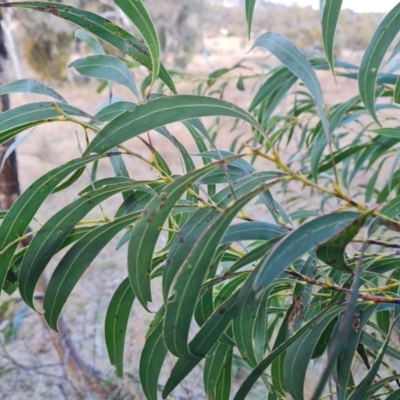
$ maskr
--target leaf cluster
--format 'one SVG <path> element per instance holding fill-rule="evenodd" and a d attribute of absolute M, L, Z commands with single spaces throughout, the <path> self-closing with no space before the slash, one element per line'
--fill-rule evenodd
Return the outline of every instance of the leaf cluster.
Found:
<path fill-rule="evenodd" d="M 20 80 L 0 87 L 0 93 L 31 92 L 53 97 L 53 101 L 24 104 L 0 115 L 0 144 L 37 125 L 71 121 L 83 130 L 86 143 L 81 156 L 43 175 L 24 192 L 9 211 L 0 213 L 0 286 L 8 295 L 18 289 L 24 302 L 35 311 L 34 289 L 48 263 L 63 249 L 63 256 L 52 274 L 44 300 L 44 320 L 56 331 L 59 317 L 73 289 L 101 250 L 115 237 L 119 237 L 118 251 L 126 251 L 126 275 L 110 301 L 105 322 L 105 338 L 110 360 L 119 376 L 123 375 L 124 344 L 132 306 L 152 310 L 155 288 L 161 287 L 162 304 L 148 330 L 139 365 L 141 384 L 147 399 L 157 399 L 163 365 L 168 354 L 175 357 L 175 365 L 161 390 L 166 399 L 199 363 L 204 362 L 204 389 L 208 399 L 244 399 L 262 384 L 270 399 L 283 398 L 288 392 L 295 400 L 305 399 L 306 372 L 311 360 L 319 359 L 323 368 L 315 384 L 312 400 L 327 395 L 327 381 L 333 377 L 337 399 L 398 398 L 397 374 L 390 360 L 400 360 L 400 353 L 391 338 L 400 310 L 398 259 L 400 219 L 399 139 L 396 116 L 400 87 L 398 75 L 382 71 L 385 55 L 398 33 L 400 4 L 387 14 L 371 40 L 359 66 L 334 59 L 335 35 L 342 1 L 330 0 L 321 1 L 322 29 L 326 56 L 305 55 L 290 40 L 276 32 L 266 32 L 252 46 L 267 49 L 282 65 L 256 76 L 258 85 L 248 110 L 224 100 L 226 85 L 235 79 L 237 90 L 244 91 L 255 74 L 231 77 L 243 64 L 218 70 L 196 83 L 193 94 L 178 94 L 173 78 L 185 80 L 185 76 L 170 74 L 160 61 L 160 43 L 150 15 L 142 1 L 115 1 L 135 26 L 143 40 L 96 14 L 58 3 L 16 2 L 1 5 L 50 13 L 80 26 L 76 34 L 95 54 L 70 64 L 82 75 L 103 80 L 111 98 L 94 116 L 72 106 L 52 88 L 33 80 Z M 56 212 L 36 230 L 26 233 L 41 205 L 56 192 L 72 188 L 87 169 L 92 183 L 77 194 L 77 199 Z M 360 94 L 328 108 L 317 74 L 320 70 L 331 70 L 337 79 L 356 79 Z M 146 132 L 154 130 L 172 143 L 182 161 L 183 173 L 174 175 L 161 150 L 146 141 Z M 138 87 L 127 60 L 105 54 L 98 37 L 150 70 L 147 79 Z M 156 179 L 135 180 L 123 160 L 135 156 L 158 172 Z M 181 122 L 198 149 L 198 155 L 192 156 L 167 125 Z M 228 118 L 234 122 L 229 150 L 218 149 L 215 142 Z M 134 102 L 113 97 L 112 88 L 117 83 L 131 90 Z M 151 160 L 129 149 L 132 140 L 145 142 L 151 153 Z M 120 194 L 120 205 L 112 217 L 106 210 L 106 199 Z M 98 177 L 99 162 L 110 162 L 115 176 Z M 246 1 L 246 15 L 250 33 L 255 1 Z M 87 221 L 86 215 L 100 207 L 103 219 Z M 237 369 L 249 372 L 239 387 L 234 376 Z M 200 119 L 211 116 L 215 122 L 207 129 Z M 18 246 L 27 237 L 33 237 L 28 247 L 22 249 Z M 291 99 L 284 113 L 279 107 L 285 98 Z M 255 205 L 265 211 L 261 216 L 251 212 Z M 195 333 L 191 329 L 194 321 L 198 324 Z M 390 59 L 397 58 L 397 46 Z"/>

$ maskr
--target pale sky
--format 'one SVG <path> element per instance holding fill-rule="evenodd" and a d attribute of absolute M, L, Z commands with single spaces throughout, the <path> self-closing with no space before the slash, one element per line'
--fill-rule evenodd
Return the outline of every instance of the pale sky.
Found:
<path fill-rule="evenodd" d="M 399 3 L 400 1 L 396 0 L 343 0 L 343 8 L 349 8 L 357 12 L 386 12 L 390 11 L 393 7 Z M 317 9 L 319 6 L 319 0 L 271 0 L 277 3 L 291 4 L 296 3 L 302 6 L 308 6 L 310 5 Z"/>

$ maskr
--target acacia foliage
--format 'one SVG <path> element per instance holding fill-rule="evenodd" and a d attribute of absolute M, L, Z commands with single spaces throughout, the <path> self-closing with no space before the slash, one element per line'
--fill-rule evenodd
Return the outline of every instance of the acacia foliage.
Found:
<path fill-rule="evenodd" d="M 151 308 L 154 280 L 160 280 L 163 303 L 149 328 L 139 365 L 142 389 L 148 399 L 157 399 L 159 388 L 166 399 L 198 364 L 204 360 L 204 389 L 208 399 L 244 399 L 262 384 L 270 400 L 290 394 L 295 400 L 303 400 L 307 369 L 311 359 L 327 358 L 311 398 L 316 400 L 326 393 L 327 381 L 333 377 L 337 399 L 365 399 L 381 395 L 396 397 L 398 373 L 390 367 L 392 359 L 400 360 L 400 353 L 390 339 L 399 314 L 398 256 L 400 223 L 398 128 L 392 127 L 400 91 L 398 75 L 382 71 L 385 55 L 398 33 L 400 4 L 388 13 L 370 41 L 359 67 L 333 58 L 333 48 L 341 2 L 331 0 L 321 1 L 323 42 L 327 56 L 303 54 L 290 40 L 276 32 L 266 32 L 255 41 L 253 47 L 263 47 L 279 59 L 281 65 L 266 73 L 247 111 L 223 99 L 226 74 L 242 65 L 215 71 L 197 86 L 194 94 L 177 94 L 173 76 L 160 62 L 160 45 L 152 19 L 142 1 L 116 1 L 137 28 L 143 40 L 98 15 L 63 4 L 39 2 L 12 2 L 1 7 L 19 7 L 55 15 L 79 26 L 77 36 L 91 48 L 94 54 L 71 64 L 81 75 L 103 79 L 107 85 L 120 84 L 129 88 L 136 101 L 114 99 L 93 116 L 68 104 L 66 100 L 52 89 L 31 79 L 14 82 L 0 87 L 0 93 L 31 92 L 52 96 L 52 101 L 22 105 L 0 115 L 0 144 L 39 124 L 70 121 L 83 128 L 88 140 L 81 157 L 56 168 L 32 183 L 7 213 L 0 213 L 0 286 L 9 295 L 18 288 L 24 302 L 34 310 L 34 289 L 48 263 L 61 250 L 68 248 L 52 274 L 44 300 L 44 319 L 56 331 L 58 318 L 77 282 L 102 249 L 117 235 L 122 235 L 118 247 L 127 254 L 127 274 L 110 301 L 105 322 L 105 338 L 110 360 L 120 377 L 123 373 L 124 343 L 131 307 Z M 173 143 L 186 171 L 174 176 L 161 151 L 149 144 L 153 159 L 140 158 L 159 172 L 155 180 L 133 180 L 123 158 L 137 155 L 123 144 L 153 129 Z M 93 182 L 72 202 L 58 211 L 37 230 L 26 234 L 34 238 L 26 249 L 17 249 L 39 208 L 52 193 L 71 189 L 87 168 Z M 337 79 L 358 79 L 360 94 L 327 109 L 316 70 L 332 70 Z M 117 48 L 151 71 L 139 88 L 127 61 L 105 54 L 99 39 Z M 182 122 L 197 146 L 204 166 L 197 168 L 193 157 L 168 129 L 169 123 Z M 122 202 L 114 216 L 88 224 L 84 216 L 114 195 L 122 195 Z M 214 140 L 221 126 L 220 116 L 236 120 L 229 149 L 217 149 Z M 168 353 L 177 358 L 168 380 L 159 386 L 159 376 Z M 109 159 L 116 175 L 97 179 L 98 162 Z M 254 219 L 245 210 L 256 200 L 271 218 Z M 255 1 L 245 2 L 250 33 Z M 280 114 L 278 106 L 286 96 L 292 99 L 289 111 Z M 233 376 L 235 369 L 247 371 L 247 377 L 238 385 Z M 200 120 L 204 117 L 217 117 L 210 133 Z M 238 77 L 237 90 L 245 90 L 246 76 Z M 168 239 L 161 249 L 156 245 L 164 230 Z M 257 159 L 264 159 L 267 170 L 255 169 Z M 194 319 L 199 327 L 194 335 L 190 329 Z M 366 183 L 359 184 L 361 175 L 370 177 Z M 359 374 L 359 363 L 367 367 Z M 390 58 L 396 59 L 398 46 Z"/>

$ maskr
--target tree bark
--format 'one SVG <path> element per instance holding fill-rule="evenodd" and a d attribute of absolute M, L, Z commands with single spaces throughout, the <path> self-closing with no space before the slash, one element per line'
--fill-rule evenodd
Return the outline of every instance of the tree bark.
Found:
<path fill-rule="evenodd" d="M 0 209 L 5 210 L 9 209 L 18 197 L 20 195 L 17 163 L 16 154 L 14 151 L 5 162 L 3 168 L 0 172 Z M 0 24 L 0 84 L 3 84 L 9 81 L 9 63 L 7 50 L 5 44 L 4 33 Z M 10 109 L 10 100 L 9 95 L 2 95 L 0 98 L 0 112 L 4 112 Z M 0 165 L 3 159 L 14 140 L 11 140 L 0 147 Z M 2 19 L 2 14 L 0 14 L 0 23 Z"/>

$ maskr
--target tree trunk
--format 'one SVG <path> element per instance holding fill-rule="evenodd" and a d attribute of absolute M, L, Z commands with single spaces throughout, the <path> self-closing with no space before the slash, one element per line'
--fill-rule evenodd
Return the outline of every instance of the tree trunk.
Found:
<path fill-rule="evenodd" d="M 71 340 L 68 329 L 64 320 L 60 316 L 59 325 L 60 333 L 54 332 L 45 324 L 55 348 L 60 358 L 64 363 L 69 374 L 86 388 L 88 392 L 97 394 L 102 399 L 108 399 L 114 389 L 109 385 L 104 385 L 104 382 L 95 375 L 93 371 L 83 360 Z M 20 194 L 17 160 L 15 150 L 8 157 L 4 164 L 3 168 L 0 172 L 0 210 L 8 210 L 16 200 Z M 0 24 L 0 85 L 9 81 L 9 65 L 8 54 L 5 42 L 3 26 Z M 8 95 L 1 95 L 0 100 L 1 113 L 10 109 L 10 99 Z M 0 146 L 0 166 L 10 147 L 15 140 L 12 140 Z M 38 289 L 44 293 L 47 288 L 47 282 L 42 279 Z M 2 21 L 2 15 L 0 11 L 0 22 Z M 27 241 L 24 246 L 28 245 L 30 241 Z M 83 394 L 81 398 L 85 398 Z"/>
<path fill-rule="evenodd" d="M 18 176 L 17 161 L 15 151 L 8 158 L 5 163 L 2 170 L 0 172 L 0 209 L 5 210 L 9 209 L 20 194 Z M 0 84 L 3 84 L 9 81 L 9 63 L 7 51 L 5 44 L 3 29 L 0 24 Z M 0 112 L 4 112 L 10 109 L 10 99 L 8 95 L 2 95 L 0 98 Z M 0 165 L 7 151 L 13 143 L 13 139 L 0 147 Z M 2 16 L 0 13 L 0 21 L 2 20 Z"/>

